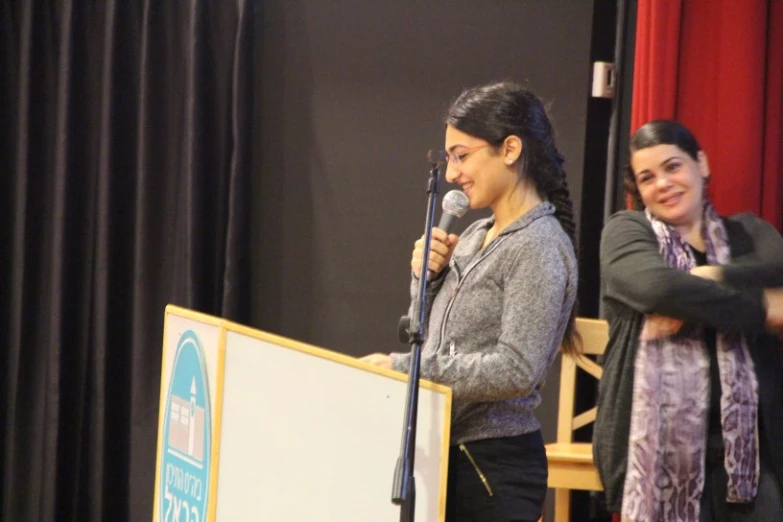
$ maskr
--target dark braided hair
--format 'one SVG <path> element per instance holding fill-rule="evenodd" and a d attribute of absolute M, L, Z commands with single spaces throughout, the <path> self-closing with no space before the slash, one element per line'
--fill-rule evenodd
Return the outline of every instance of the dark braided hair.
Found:
<path fill-rule="evenodd" d="M 452 104 L 448 112 L 445 123 L 465 133 L 485 140 L 497 149 L 509 135 L 515 135 L 521 139 L 523 147 L 519 173 L 532 181 L 539 194 L 554 205 L 556 217 L 571 241 L 575 254 L 577 253 L 576 230 L 571 199 L 563 167 L 564 159 L 556 146 L 553 126 L 543 103 L 534 93 L 513 82 L 501 82 L 467 89 Z M 577 307 L 575 303 L 565 332 L 562 348 L 565 353 L 574 356 L 580 352 L 581 338 L 575 328 Z"/>

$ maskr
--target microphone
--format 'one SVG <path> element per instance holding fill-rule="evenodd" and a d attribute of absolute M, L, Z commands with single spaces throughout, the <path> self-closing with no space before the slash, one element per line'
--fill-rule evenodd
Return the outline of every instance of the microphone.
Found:
<path fill-rule="evenodd" d="M 442 214 L 439 222 L 438 227 L 443 230 L 448 234 L 456 219 L 465 215 L 469 207 L 469 199 L 462 191 L 454 189 L 448 192 L 444 197 L 442 201 Z"/>
<path fill-rule="evenodd" d="M 442 203 L 442 214 L 437 227 L 443 230 L 448 234 L 454 223 L 457 219 L 465 215 L 469 207 L 469 199 L 461 190 L 450 190 L 443 198 Z M 411 342 L 410 334 L 408 330 L 410 326 L 410 317 L 405 315 L 400 318 L 398 325 L 398 338 L 400 342 L 405 344 Z M 428 270 L 429 279 L 433 278 L 432 272 Z"/>
<path fill-rule="evenodd" d="M 459 218 L 465 215 L 469 207 L 469 199 L 462 191 L 454 189 L 448 192 L 444 197 L 442 201 L 442 214 L 437 227 L 449 234 L 454 222 Z M 431 270 L 428 270 L 428 279 L 433 279 L 435 275 Z"/>

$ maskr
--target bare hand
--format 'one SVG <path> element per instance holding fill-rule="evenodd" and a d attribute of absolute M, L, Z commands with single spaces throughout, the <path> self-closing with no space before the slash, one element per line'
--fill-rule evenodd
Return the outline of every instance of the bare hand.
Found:
<path fill-rule="evenodd" d="M 719 282 L 722 280 L 722 270 L 720 266 L 712 265 L 704 265 L 698 266 L 690 270 L 690 274 L 692 275 Z"/>
<path fill-rule="evenodd" d="M 435 226 L 432 231 L 432 238 L 430 246 L 430 251 L 428 267 L 432 274 L 436 275 L 447 266 L 459 239 L 457 235 L 453 234 L 448 234 Z M 421 277 L 421 266 L 423 257 L 424 245 L 424 235 L 420 239 L 415 242 L 411 262 L 411 268 L 413 273 L 417 278 Z"/>
<path fill-rule="evenodd" d="M 379 353 L 375 353 L 359 358 L 360 361 L 369 363 L 378 367 L 388 369 L 392 369 L 392 362 L 391 357 L 387 354 Z"/>
<path fill-rule="evenodd" d="M 783 328 L 783 287 L 770 289 L 764 289 L 764 295 L 766 303 L 767 315 L 766 322 L 767 326 L 773 329 L 779 329 Z"/>
<path fill-rule="evenodd" d="M 646 341 L 665 338 L 676 334 L 684 324 L 683 320 L 673 318 L 656 314 L 651 314 L 646 317 L 643 329 L 640 336 L 641 339 Z"/>

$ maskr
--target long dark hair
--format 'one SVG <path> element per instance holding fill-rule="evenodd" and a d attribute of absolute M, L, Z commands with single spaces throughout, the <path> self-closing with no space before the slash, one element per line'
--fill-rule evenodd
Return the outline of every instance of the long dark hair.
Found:
<path fill-rule="evenodd" d="M 630 156 L 636 151 L 659 145 L 674 145 L 690 156 L 694 161 L 698 161 L 701 148 L 693 133 L 678 121 L 661 119 L 651 121 L 641 126 L 632 136 L 629 143 Z M 629 160 L 625 168 L 624 179 L 624 186 L 626 193 L 631 197 L 633 210 L 643 210 L 645 206 L 637 186 L 635 176 Z"/>
<path fill-rule="evenodd" d="M 565 172 L 563 168 L 564 158 L 556 147 L 554 130 L 544 104 L 535 94 L 519 85 L 511 82 L 502 82 L 472 88 L 465 91 L 453 102 L 447 114 L 445 123 L 465 133 L 485 140 L 497 149 L 509 135 L 516 135 L 523 143 L 519 174 L 531 180 L 539 194 L 554 205 L 556 217 L 571 241 L 575 254 L 577 253 L 576 226 Z M 563 352 L 573 356 L 580 352 L 581 338 L 575 328 L 577 307 L 575 303 L 565 332 L 562 348 Z"/>

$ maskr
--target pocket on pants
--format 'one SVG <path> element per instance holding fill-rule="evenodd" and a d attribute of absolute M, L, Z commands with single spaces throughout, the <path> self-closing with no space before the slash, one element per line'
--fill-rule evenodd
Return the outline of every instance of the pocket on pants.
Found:
<path fill-rule="evenodd" d="M 449 491 L 447 501 L 448 522 L 476 521 L 481 522 L 494 522 L 515 520 L 539 520 L 546 494 L 547 478 L 546 458 L 539 432 L 514 437 L 480 440 L 452 446 L 450 454 Z"/>
<path fill-rule="evenodd" d="M 488 480 L 486 476 L 468 449 L 464 444 L 460 444 L 459 448 L 465 455 L 468 459 L 475 471 L 479 479 L 484 486 L 487 492 L 488 496 L 492 497 L 494 494 Z"/>

